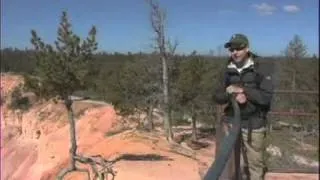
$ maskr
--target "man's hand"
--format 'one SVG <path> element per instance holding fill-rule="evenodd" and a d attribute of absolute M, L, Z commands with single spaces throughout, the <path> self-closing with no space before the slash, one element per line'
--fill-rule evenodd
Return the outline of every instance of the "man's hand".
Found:
<path fill-rule="evenodd" d="M 235 98 L 238 103 L 243 104 L 247 102 L 247 99 L 244 93 L 238 93 Z"/>
<path fill-rule="evenodd" d="M 226 88 L 226 92 L 230 94 L 237 93 L 243 93 L 243 89 L 240 87 L 235 85 L 231 85 Z"/>

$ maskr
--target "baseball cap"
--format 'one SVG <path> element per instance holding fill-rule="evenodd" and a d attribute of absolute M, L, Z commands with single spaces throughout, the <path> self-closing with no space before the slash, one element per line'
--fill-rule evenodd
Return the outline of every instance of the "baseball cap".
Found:
<path fill-rule="evenodd" d="M 245 35 L 241 34 L 235 34 L 230 38 L 229 42 L 225 43 L 224 47 L 227 48 L 244 48 L 248 46 L 249 46 L 249 41 L 247 37 Z"/>

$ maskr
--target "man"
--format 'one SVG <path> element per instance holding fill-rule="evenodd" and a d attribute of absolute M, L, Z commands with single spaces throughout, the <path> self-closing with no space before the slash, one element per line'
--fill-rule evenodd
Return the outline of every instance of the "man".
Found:
<path fill-rule="evenodd" d="M 270 70 L 257 62 L 257 56 L 250 52 L 248 38 L 242 34 L 234 34 L 231 38 L 224 46 L 230 51 L 230 58 L 227 65 L 222 82 L 222 86 L 217 89 L 214 96 L 215 101 L 221 105 L 226 104 L 224 111 L 224 115 L 221 122 L 223 127 L 224 135 L 226 135 L 232 126 L 233 114 L 233 110 L 228 94 L 235 94 L 235 99 L 239 105 L 241 113 L 241 132 L 238 142 L 241 147 L 241 172 L 243 179 L 258 180 L 264 179 L 265 169 L 266 169 L 264 161 L 265 142 L 267 127 L 266 115 L 269 110 L 273 88 L 270 73 L 265 73 Z M 233 174 L 226 168 L 219 179 L 233 179 Z M 239 155 L 240 152 L 234 152 L 228 162 L 226 167 L 233 167 L 232 171 L 234 172 L 234 156 Z"/>

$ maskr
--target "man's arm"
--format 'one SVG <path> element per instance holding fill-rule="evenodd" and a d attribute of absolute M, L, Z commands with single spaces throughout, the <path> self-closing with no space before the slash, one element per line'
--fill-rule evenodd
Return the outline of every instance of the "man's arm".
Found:
<path fill-rule="evenodd" d="M 244 93 L 245 93 L 248 100 L 254 103 L 262 105 L 268 105 L 271 103 L 273 91 L 273 85 L 271 76 L 267 75 L 262 75 L 262 76 L 259 88 L 255 88 L 243 87 Z"/>

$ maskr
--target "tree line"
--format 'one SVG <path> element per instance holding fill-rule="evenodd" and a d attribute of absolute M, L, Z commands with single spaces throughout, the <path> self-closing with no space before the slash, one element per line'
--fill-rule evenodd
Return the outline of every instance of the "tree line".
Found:
<path fill-rule="evenodd" d="M 157 53 L 99 53 L 92 54 L 91 66 L 86 66 L 91 72 L 87 80 L 91 84 L 74 92 L 74 95 L 91 97 L 91 99 L 102 100 L 109 102 L 115 106 L 121 115 L 130 115 L 139 112 L 144 112 L 149 115 L 147 119 L 149 121 L 147 129 L 153 129 L 152 116 L 153 109 L 162 109 L 163 105 L 162 79 L 161 61 Z M 170 104 L 172 111 L 171 117 L 173 125 L 177 123 L 187 123 L 185 117 L 205 123 L 214 124 L 214 120 L 216 116 L 216 107 L 212 99 L 214 89 L 219 80 L 223 66 L 227 63 L 227 57 L 220 57 L 200 55 L 195 51 L 187 55 L 174 55 L 170 60 L 168 64 L 170 83 L 169 87 L 171 96 Z M 318 67 L 319 59 L 312 57 L 300 57 L 294 60 L 284 56 L 282 57 L 262 57 L 261 61 L 274 64 L 275 78 L 277 80 L 276 89 L 318 91 L 319 82 Z M 26 75 L 36 75 L 34 71 L 37 65 L 33 50 L 22 50 L 14 48 L 1 49 L 1 72 L 13 72 Z M 288 111 L 293 108 L 315 113 L 318 111 L 318 99 L 314 96 L 300 95 L 302 96 L 280 94 L 274 98 L 274 109 L 284 111 Z M 37 95 L 41 95 L 40 89 L 32 91 L 39 91 Z"/>

